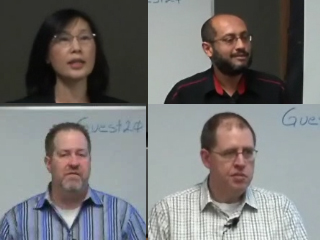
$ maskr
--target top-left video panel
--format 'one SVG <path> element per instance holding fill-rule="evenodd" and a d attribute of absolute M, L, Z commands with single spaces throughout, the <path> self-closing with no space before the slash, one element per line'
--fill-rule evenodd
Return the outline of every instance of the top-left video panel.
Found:
<path fill-rule="evenodd" d="M 0 40 L 1 51 L 0 82 L 0 103 L 37 104 L 71 103 L 110 104 L 146 104 L 148 95 L 147 88 L 147 50 L 148 41 L 147 32 L 147 7 L 146 3 L 127 0 L 117 1 L 57 1 L 51 0 L 45 1 L 34 0 L 26 2 L 6 2 L 5 6 L 0 8 L 0 25 L 4 35 Z"/>

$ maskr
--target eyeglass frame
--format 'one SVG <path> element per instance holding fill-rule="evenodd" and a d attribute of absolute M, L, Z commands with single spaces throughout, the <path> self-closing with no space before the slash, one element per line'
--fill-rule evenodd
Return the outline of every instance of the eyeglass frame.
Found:
<path fill-rule="evenodd" d="M 236 150 L 231 154 L 235 154 L 235 156 L 228 158 L 222 154 L 224 154 L 223 150 L 222 152 L 218 152 L 211 150 L 210 152 L 217 154 L 223 158 L 224 158 L 224 160 L 229 162 L 233 161 L 237 158 L 239 154 L 242 154 L 243 158 L 247 161 L 252 162 L 254 162 L 258 152 L 259 151 L 254 148 L 249 150 L 252 150 L 253 152 L 253 157 L 252 159 L 248 159 L 244 157 L 243 152 L 246 150 L 248 150 L 248 148 L 246 149 L 247 148 L 243 149 L 240 153 L 238 150 L 233 149 L 231 150 Z M 227 151 L 229 150 L 224 150 Z"/>
<path fill-rule="evenodd" d="M 65 32 L 60 32 L 62 33 L 55 34 L 52 39 L 53 42 L 57 39 L 59 35 L 64 34 L 69 36 L 73 38 L 72 39 L 70 42 L 68 40 L 68 46 L 64 46 L 67 47 L 71 47 L 74 40 L 76 38 L 79 44 L 81 45 L 84 44 L 80 42 L 79 37 L 80 36 L 85 33 L 81 33 L 76 36 L 73 35 L 69 33 Z M 93 37 L 90 40 L 94 39 L 96 36 L 96 34 L 94 33 L 89 33 L 87 34 Z M 59 44 L 59 42 L 55 42 L 58 44 Z"/>
<path fill-rule="evenodd" d="M 220 41 L 229 46 L 235 46 L 239 39 L 244 43 L 247 44 L 247 43 L 251 43 L 253 38 L 252 34 L 248 34 L 249 40 L 250 41 L 244 41 L 243 39 L 244 37 L 240 35 L 241 36 L 238 36 L 234 34 L 232 34 L 233 40 L 233 42 L 231 43 L 227 43 L 229 42 L 225 41 L 225 37 L 226 38 L 231 35 L 228 35 L 224 36 L 218 39 L 206 41 L 209 42 L 214 43 Z"/>

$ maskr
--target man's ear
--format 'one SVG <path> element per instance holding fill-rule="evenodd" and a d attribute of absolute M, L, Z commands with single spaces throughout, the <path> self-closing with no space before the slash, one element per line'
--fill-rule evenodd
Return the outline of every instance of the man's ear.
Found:
<path fill-rule="evenodd" d="M 212 58 L 212 57 L 214 53 L 213 47 L 207 42 L 202 42 L 202 46 L 203 50 L 208 57 L 211 58 Z"/>
<path fill-rule="evenodd" d="M 200 152 L 200 155 L 203 163 L 206 168 L 211 169 L 211 156 L 210 152 L 206 149 L 202 148 Z"/>
<path fill-rule="evenodd" d="M 52 162 L 52 158 L 48 156 L 45 156 L 44 159 L 45 164 L 48 171 L 51 173 L 51 168 L 52 168 L 51 164 Z"/>

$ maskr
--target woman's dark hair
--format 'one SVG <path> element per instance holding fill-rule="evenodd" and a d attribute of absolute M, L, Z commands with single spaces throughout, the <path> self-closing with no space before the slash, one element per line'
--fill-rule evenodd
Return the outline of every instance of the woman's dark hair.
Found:
<path fill-rule="evenodd" d="M 94 39 L 96 48 L 95 64 L 92 73 L 88 76 L 87 85 L 87 93 L 89 97 L 105 94 L 107 90 L 109 81 L 109 67 L 105 56 L 102 47 L 100 36 L 95 25 L 89 16 L 83 12 L 73 9 L 63 9 L 54 13 L 45 19 L 40 28 L 35 38 L 30 55 L 26 77 L 26 86 L 28 95 L 48 95 L 53 92 L 54 86 L 56 82 L 56 75 L 54 70 L 51 65 L 46 62 L 50 44 L 54 36 L 55 35 L 61 33 L 67 25 L 75 19 L 80 18 L 86 21 L 89 25 L 92 32 L 96 34 Z"/>

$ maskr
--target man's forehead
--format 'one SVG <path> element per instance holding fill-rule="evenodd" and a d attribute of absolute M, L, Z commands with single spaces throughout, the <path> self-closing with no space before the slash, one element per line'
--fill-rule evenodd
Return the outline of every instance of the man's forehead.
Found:
<path fill-rule="evenodd" d="M 237 119 L 227 119 L 222 121 L 219 125 L 217 129 L 216 136 L 218 145 L 219 144 L 225 144 L 234 139 L 239 139 L 240 136 L 244 141 L 243 144 L 254 144 L 253 139 L 253 135 L 250 129 L 246 124 L 241 121 Z"/>
<path fill-rule="evenodd" d="M 239 34 L 242 32 L 247 31 L 247 27 L 244 21 L 240 18 L 236 16 L 232 15 L 219 15 L 215 17 L 214 17 L 211 22 L 212 26 L 214 27 L 217 32 L 218 35 L 235 34 Z"/>
<path fill-rule="evenodd" d="M 69 148 L 65 147 L 61 146 L 63 147 L 56 146 L 55 150 L 60 152 L 64 152 L 64 151 L 68 152 L 79 151 L 88 151 L 88 149 L 86 148 Z"/>
<path fill-rule="evenodd" d="M 238 119 L 234 118 L 232 118 L 228 119 L 222 120 L 220 124 L 219 125 L 218 129 L 232 130 L 234 128 L 248 128 L 243 122 Z"/>
<path fill-rule="evenodd" d="M 82 138 L 85 138 L 85 136 L 81 131 L 73 129 L 69 129 L 65 130 L 60 130 L 60 131 L 56 133 L 55 138 L 55 139 L 60 138 L 67 138 L 69 136 L 77 136 L 75 137 L 80 138 L 84 137 Z M 83 136 L 81 137 L 80 136 Z"/>
<path fill-rule="evenodd" d="M 87 140 L 85 136 L 81 131 L 75 130 L 60 130 L 55 136 L 53 140 L 54 145 L 56 146 L 70 144 L 88 144 Z"/>

